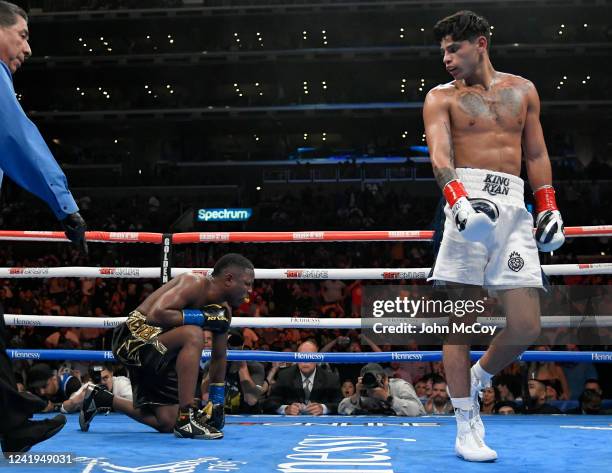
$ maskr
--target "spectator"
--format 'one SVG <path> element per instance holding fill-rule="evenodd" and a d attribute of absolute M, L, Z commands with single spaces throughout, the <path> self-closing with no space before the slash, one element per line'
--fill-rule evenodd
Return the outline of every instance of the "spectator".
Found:
<path fill-rule="evenodd" d="M 281 363 L 277 362 L 272 362 L 270 368 L 265 377 L 262 388 L 262 398 L 270 395 L 272 387 L 276 381 L 275 379 L 278 372 L 281 367 Z"/>
<path fill-rule="evenodd" d="M 601 385 L 598 379 L 594 378 L 590 378 L 585 381 L 583 391 L 584 393 L 584 390 L 593 390 L 599 393 L 600 396 L 603 396 L 603 391 L 601 387 Z"/>
<path fill-rule="evenodd" d="M 432 372 L 432 365 L 428 362 L 391 362 L 390 366 L 393 371 L 392 378 L 400 378 L 412 384 L 416 386 L 415 382 L 421 379 Z M 419 347 L 416 343 L 412 342 L 406 346 L 406 350 L 418 351 Z M 424 396 L 426 400 L 428 396 Z M 380 349 L 376 351 L 381 351 Z"/>
<path fill-rule="evenodd" d="M 279 372 L 277 381 L 272 387 L 270 396 L 264 403 L 264 411 L 284 415 L 297 415 L 301 414 L 318 415 L 332 414 L 336 413 L 341 394 L 339 381 L 336 375 L 316 365 L 316 363 L 309 362 L 307 363 L 298 363 Z M 306 341 L 298 347 L 298 353 L 315 353 L 319 349 L 313 341 Z"/>
<path fill-rule="evenodd" d="M 585 389 L 579 399 L 579 408 L 571 409 L 566 412 L 568 414 L 591 415 L 606 415 L 610 413 L 608 410 L 602 410 L 602 397 L 600 392 L 592 389 Z"/>
<path fill-rule="evenodd" d="M 432 390 L 429 386 L 427 380 L 421 379 L 414 385 L 415 391 L 418 397 L 421 401 L 425 402 L 429 399 Z"/>
<path fill-rule="evenodd" d="M 442 414 L 449 414 L 454 412 L 453 407 L 448 394 L 446 381 L 443 378 L 439 377 L 433 381 L 432 389 L 432 393 L 425 406 L 425 411 L 429 414 L 439 415 Z"/>
<path fill-rule="evenodd" d="M 524 414 L 560 414 L 561 412 L 558 408 L 546 403 L 546 387 L 548 383 L 546 380 L 530 379 L 528 382 L 528 387 L 530 399 L 525 403 L 524 410 Z"/>
<path fill-rule="evenodd" d="M 569 386 L 564 372 L 560 365 L 554 362 L 532 362 L 529 368 L 529 374 L 530 378 L 534 378 L 546 381 L 551 381 L 556 379 L 560 381 L 562 390 L 560 393 L 559 399 L 565 400 L 569 399 Z M 541 351 L 549 351 L 551 346 L 545 345 L 539 345 L 534 347 L 534 350 Z"/>
<path fill-rule="evenodd" d="M 516 383 L 515 378 L 507 375 L 502 375 L 500 376 L 496 376 L 493 380 L 493 384 L 497 389 L 498 395 L 500 401 L 515 401 L 518 396 L 519 388 Z"/>
<path fill-rule="evenodd" d="M 500 401 L 499 397 L 499 393 L 494 385 L 486 388 L 482 392 L 482 397 L 480 401 L 480 412 L 487 414 L 492 414 L 495 406 L 496 402 Z"/>
<path fill-rule="evenodd" d="M 78 329 L 66 328 L 60 328 L 47 337 L 44 343 L 46 348 L 63 349 L 80 348 L 81 344 L 77 330 Z"/>
<path fill-rule="evenodd" d="M 560 400 L 560 398 L 562 391 L 560 381 L 557 379 L 547 381 L 546 386 L 546 401 L 556 401 Z"/>
<path fill-rule="evenodd" d="M 350 336 L 341 336 L 332 338 L 331 341 L 321 348 L 320 352 L 347 352 L 356 353 L 361 352 L 361 346 L 357 341 L 352 341 Z M 356 379 L 359 374 L 359 365 L 354 363 L 340 363 L 332 365 L 331 370 L 337 373 L 339 379 Z M 361 342 L 369 345 L 372 351 L 379 352 L 382 350 L 366 336 L 361 336 Z"/>
<path fill-rule="evenodd" d="M 203 339 L 204 343 L 203 348 L 205 350 L 212 350 L 212 340 L 213 336 L 211 330 L 202 330 Z M 210 359 L 205 361 L 200 359 L 200 367 L 204 376 L 208 372 L 210 364 Z M 200 385 L 201 391 L 203 393 L 207 393 L 207 385 L 203 386 L 203 380 Z"/>
<path fill-rule="evenodd" d="M 431 372 L 433 376 L 445 378 L 446 377 L 444 369 L 444 365 L 442 361 L 436 361 L 431 364 L 432 368 Z M 436 379 L 437 378 L 432 378 L 432 384 L 434 379 Z"/>
<path fill-rule="evenodd" d="M 355 386 L 352 380 L 346 380 L 342 382 L 341 391 L 343 398 L 352 396 L 355 392 Z"/>
<path fill-rule="evenodd" d="M 431 395 L 433 386 L 433 381 L 436 376 L 433 372 L 431 372 L 426 375 L 423 378 L 427 385 L 427 393 L 428 399 Z"/>
<path fill-rule="evenodd" d="M 208 350 L 212 349 L 212 332 L 209 330 L 204 330 L 202 331 L 204 342 L 204 350 Z"/>
<path fill-rule="evenodd" d="M 346 285 L 344 282 L 337 280 L 325 280 L 321 285 L 321 295 L 325 305 L 330 306 L 337 304 L 342 304 L 345 294 Z"/>
<path fill-rule="evenodd" d="M 351 415 L 358 414 L 383 414 L 405 416 L 417 416 L 426 414 L 423 406 L 411 384 L 403 380 L 394 378 L 389 379 L 380 365 L 375 363 L 369 363 L 362 368 L 356 387 L 356 392 L 350 397 L 345 397 L 340 403 L 337 411 L 341 414 Z"/>
<path fill-rule="evenodd" d="M 504 415 L 513 415 L 519 413 L 519 407 L 515 402 L 511 401 L 501 401 L 496 403 L 493 410 L 493 414 Z"/>
<path fill-rule="evenodd" d="M 259 338 L 255 331 L 250 328 L 242 328 L 242 335 L 244 339 L 244 347 L 248 349 L 254 349 L 257 345 Z"/>
<path fill-rule="evenodd" d="M 412 384 L 412 371 L 410 368 L 410 363 L 400 362 L 391 362 L 390 367 L 393 371 L 392 377 L 402 379 Z"/>
<path fill-rule="evenodd" d="M 28 315 L 35 314 L 38 309 L 38 301 L 34 298 L 33 293 L 31 289 L 26 289 L 19 292 L 19 299 L 18 304 L 22 314 Z"/>

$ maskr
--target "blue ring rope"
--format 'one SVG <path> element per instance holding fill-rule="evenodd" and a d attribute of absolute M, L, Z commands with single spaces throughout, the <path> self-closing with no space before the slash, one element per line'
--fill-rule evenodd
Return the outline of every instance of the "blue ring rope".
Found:
<path fill-rule="evenodd" d="M 430 362 L 442 360 L 442 351 L 409 351 L 387 352 L 347 353 L 304 353 L 243 350 L 228 350 L 228 361 L 292 362 L 360 363 L 375 362 Z M 34 350 L 22 349 L 7 349 L 8 356 L 13 359 L 92 361 L 109 362 L 116 361 L 111 351 L 47 349 Z M 570 351 L 527 351 L 518 357 L 518 361 L 607 363 L 612 361 L 612 352 Z M 485 351 L 471 351 L 471 358 L 474 362 L 483 355 Z M 201 359 L 206 360 L 210 359 L 210 351 L 204 351 Z"/>

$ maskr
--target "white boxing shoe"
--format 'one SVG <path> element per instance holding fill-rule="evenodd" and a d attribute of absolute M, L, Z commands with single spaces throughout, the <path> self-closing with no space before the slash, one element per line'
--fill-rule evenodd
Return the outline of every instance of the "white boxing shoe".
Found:
<path fill-rule="evenodd" d="M 473 410 L 475 414 L 473 418 L 474 425 L 481 439 L 485 440 L 485 428 L 479 413 L 480 409 L 479 398 L 483 389 L 491 386 L 491 381 L 487 382 L 483 382 L 480 378 L 476 376 L 473 366 L 470 371 L 470 378 L 471 382 L 470 395 L 473 401 Z"/>
<path fill-rule="evenodd" d="M 480 436 L 476 427 L 476 418 L 480 416 L 474 416 L 474 411 L 464 411 L 459 409 L 455 409 L 455 414 L 457 422 L 457 435 L 455 445 L 455 451 L 458 457 L 462 458 L 467 461 L 478 462 L 491 462 L 497 459 L 497 453 L 486 445 L 482 437 Z"/>

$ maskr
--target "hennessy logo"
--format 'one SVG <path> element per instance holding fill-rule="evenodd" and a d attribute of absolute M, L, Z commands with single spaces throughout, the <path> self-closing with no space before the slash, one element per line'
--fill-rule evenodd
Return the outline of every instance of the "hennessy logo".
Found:
<path fill-rule="evenodd" d="M 484 180 L 484 186 L 482 190 L 487 192 L 491 195 L 508 195 L 509 191 L 509 185 L 510 183 L 509 178 L 498 175 L 492 174 L 487 174 Z"/>

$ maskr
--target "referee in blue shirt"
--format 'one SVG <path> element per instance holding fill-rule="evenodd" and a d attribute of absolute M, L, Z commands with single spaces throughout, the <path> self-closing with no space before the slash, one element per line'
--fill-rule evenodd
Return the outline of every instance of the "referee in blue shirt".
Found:
<path fill-rule="evenodd" d="M 78 211 L 78 207 L 67 185 L 66 177 L 55 160 L 37 128 L 27 117 L 16 98 L 11 77 L 32 54 L 29 44 L 28 17 L 24 10 L 11 3 L 0 1 L 0 184 L 4 172 L 19 185 L 45 201 L 63 225 L 67 238 L 80 247 L 82 252 L 87 253 L 85 234 L 86 225 Z M 29 420 L 33 413 L 41 411 L 47 403 L 32 394 L 18 392 L 11 363 L 6 352 L 6 329 L 4 324 L 3 311 L 0 306 L 0 444 L 6 457 L 12 452 L 26 452 L 34 445 L 51 437 L 61 430 L 67 419 L 61 414 L 53 418 L 36 421 Z"/>
<path fill-rule="evenodd" d="M 27 19 L 12 11 L 17 7 L 5 2 L 0 2 L 0 9 L 0 185 L 4 172 L 19 185 L 45 201 L 63 225 L 68 238 L 86 253 L 87 249 L 85 238 L 85 223 L 78 212 L 78 207 L 68 187 L 66 178 L 50 151 L 36 126 L 28 119 L 16 98 L 11 77 L 31 55 Z"/>

